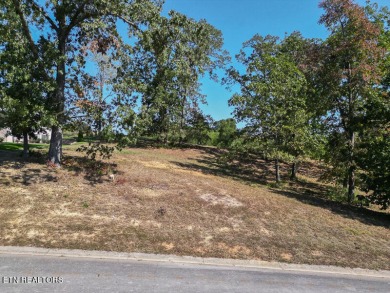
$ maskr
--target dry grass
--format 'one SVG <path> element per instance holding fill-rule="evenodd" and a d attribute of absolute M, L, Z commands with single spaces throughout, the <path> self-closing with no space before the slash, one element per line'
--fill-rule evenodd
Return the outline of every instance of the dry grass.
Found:
<path fill-rule="evenodd" d="M 33 160 L 24 164 L 14 152 L 0 151 L 0 224 L 0 245 L 28 245 L 44 247 L 160 253 L 229 258 L 256 259 L 297 263 L 333 265 L 390 270 L 390 250 L 389 215 L 335 204 L 322 197 L 322 186 L 312 176 L 317 176 L 318 169 L 311 165 L 304 166 L 302 170 L 306 180 L 304 184 L 294 183 L 283 190 L 267 188 L 255 182 L 267 183 L 271 167 L 264 163 L 264 169 L 251 172 L 237 172 L 236 166 L 218 165 L 215 150 L 175 149 L 129 149 L 121 154 L 115 154 L 110 164 L 88 165 L 70 148 L 64 153 L 69 156 L 63 169 L 55 169 Z"/>

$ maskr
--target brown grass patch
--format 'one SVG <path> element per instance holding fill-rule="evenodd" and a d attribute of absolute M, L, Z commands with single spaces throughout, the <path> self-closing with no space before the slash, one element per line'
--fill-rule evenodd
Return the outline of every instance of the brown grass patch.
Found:
<path fill-rule="evenodd" d="M 316 179 L 322 169 L 310 165 L 301 167 L 307 180 L 303 183 L 297 182 L 283 189 L 269 189 L 260 184 L 269 165 L 250 174 L 225 170 L 216 163 L 215 153 L 203 150 L 183 149 L 136 149 L 126 150 L 123 154 L 115 153 L 111 162 L 95 165 L 86 162 L 70 149 L 64 151 L 68 158 L 64 167 L 60 169 L 49 168 L 43 163 L 33 161 L 25 162 L 11 152 L 0 152 L 0 182 L 1 186 L 0 221 L 0 245 L 30 245 L 44 247 L 155 253 L 169 253 L 181 255 L 254 259 L 300 263 L 332 265 L 378 269 L 390 269 L 390 239 L 388 214 L 349 207 L 328 201 L 321 197 L 323 186 Z M 115 174 L 115 180 L 110 180 L 110 174 Z M 283 174 L 287 176 L 287 165 Z"/>

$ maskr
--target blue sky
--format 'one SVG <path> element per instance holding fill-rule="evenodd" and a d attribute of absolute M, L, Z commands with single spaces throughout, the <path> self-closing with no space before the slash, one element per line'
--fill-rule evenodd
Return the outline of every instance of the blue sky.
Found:
<path fill-rule="evenodd" d="M 257 33 L 261 35 L 265 35 L 269 34 L 281 37 L 294 31 L 300 31 L 304 37 L 311 38 L 326 38 L 327 32 L 325 28 L 317 23 L 323 11 L 318 6 L 319 0 L 167 0 L 164 7 L 166 11 L 175 10 L 195 19 L 205 19 L 216 28 L 222 31 L 225 43 L 224 47 L 234 59 L 234 55 L 238 53 L 242 46 L 242 43 L 248 40 Z M 202 106 L 203 111 L 207 114 L 211 115 L 215 120 L 225 119 L 231 117 L 232 109 L 228 107 L 228 101 L 234 92 L 227 91 L 224 86 L 209 80 L 206 78 L 202 80 L 203 85 L 202 90 L 207 97 L 208 105 Z M 380 0 L 376 1 L 371 1 L 377 3 L 382 6 L 389 6 L 389 0 Z M 355 2 L 363 6 L 366 0 L 359 0 Z"/>

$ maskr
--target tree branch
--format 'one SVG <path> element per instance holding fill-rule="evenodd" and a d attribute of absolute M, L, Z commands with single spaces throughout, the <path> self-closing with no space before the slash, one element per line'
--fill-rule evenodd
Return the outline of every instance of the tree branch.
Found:
<path fill-rule="evenodd" d="M 99 13 L 85 13 L 83 14 L 84 9 L 87 4 L 93 3 L 93 1 L 91 0 L 85 0 L 87 1 L 83 2 L 77 10 L 74 15 L 71 19 L 70 23 L 67 27 L 65 31 L 65 36 L 68 36 L 71 30 L 78 24 L 89 18 L 94 17 L 96 17 L 100 15 Z M 138 31 L 140 31 L 140 28 L 133 22 L 118 14 L 114 13 L 110 13 L 109 15 L 116 17 L 120 19 Z"/>
<path fill-rule="evenodd" d="M 71 31 L 77 24 L 90 17 L 94 15 L 90 14 L 85 13 L 80 19 L 79 16 L 81 15 L 85 8 L 86 4 L 88 4 L 93 1 L 89 0 L 86 0 L 85 2 L 81 4 L 71 19 L 71 20 L 65 31 L 65 36 L 68 36 Z"/>
<path fill-rule="evenodd" d="M 32 7 L 34 9 L 39 12 L 39 13 L 43 15 L 43 16 L 49 23 L 53 30 L 54 30 L 58 33 L 59 32 L 59 28 L 58 27 L 55 23 L 50 17 L 44 10 L 44 9 L 40 6 L 33 0 L 28 0 L 28 2 Z"/>
<path fill-rule="evenodd" d="M 19 16 L 21 22 L 23 33 L 27 39 L 28 42 L 31 50 L 37 60 L 39 59 L 39 53 L 35 43 L 34 42 L 32 38 L 31 33 L 26 20 L 24 16 L 23 12 L 20 6 L 20 1 L 16 0 L 12 0 L 12 2 L 13 2 L 16 14 Z"/>
<path fill-rule="evenodd" d="M 134 22 L 132 22 L 124 17 L 120 15 L 112 13 L 111 14 L 111 15 L 120 19 L 127 24 L 131 26 L 138 31 L 142 31 L 141 30 Z"/>

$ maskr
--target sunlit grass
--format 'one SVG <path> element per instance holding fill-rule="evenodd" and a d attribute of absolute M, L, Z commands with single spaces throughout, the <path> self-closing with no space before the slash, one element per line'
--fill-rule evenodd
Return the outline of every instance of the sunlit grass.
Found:
<path fill-rule="evenodd" d="M 23 150 L 23 144 L 21 143 L 16 143 L 2 142 L 4 143 L 0 143 L 0 150 L 4 150 L 13 151 Z M 29 149 L 39 149 L 41 150 L 48 149 L 49 145 L 47 144 L 29 144 Z"/>

